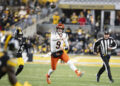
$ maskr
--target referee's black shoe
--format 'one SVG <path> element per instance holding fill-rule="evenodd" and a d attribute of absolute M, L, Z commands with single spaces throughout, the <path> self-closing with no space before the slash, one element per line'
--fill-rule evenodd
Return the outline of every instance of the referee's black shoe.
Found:
<path fill-rule="evenodd" d="M 110 79 L 110 83 L 114 83 L 114 82 L 113 78 L 111 81 Z"/>
<path fill-rule="evenodd" d="M 96 75 L 96 81 L 99 82 L 100 78 L 100 76 Z"/>

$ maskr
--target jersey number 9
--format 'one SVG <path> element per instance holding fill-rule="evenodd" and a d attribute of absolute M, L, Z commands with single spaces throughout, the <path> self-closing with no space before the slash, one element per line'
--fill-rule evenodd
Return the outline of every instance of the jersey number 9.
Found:
<path fill-rule="evenodd" d="M 56 49 L 59 49 L 61 44 L 61 42 L 59 41 L 57 41 L 56 44 L 56 46 L 57 44 Z"/>

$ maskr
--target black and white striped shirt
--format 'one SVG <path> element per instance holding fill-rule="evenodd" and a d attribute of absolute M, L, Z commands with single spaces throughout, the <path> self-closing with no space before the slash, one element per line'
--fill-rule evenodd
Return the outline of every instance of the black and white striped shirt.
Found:
<path fill-rule="evenodd" d="M 101 38 L 97 40 L 94 44 L 94 48 L 93 46 L 94 52 L 98 52 L 98 49 L 100 53 L 104 55 L 110 55 L 111 53 L 112 52 L 108 49 L 111 48 L 112 50 L 117 48 L 117 44 L 115 40 L 111 37 L 110 37 L 107 39 Z"/>

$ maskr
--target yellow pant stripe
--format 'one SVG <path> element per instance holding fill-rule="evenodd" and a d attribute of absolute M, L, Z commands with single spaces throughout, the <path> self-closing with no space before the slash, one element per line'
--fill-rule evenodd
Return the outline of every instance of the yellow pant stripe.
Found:
<path fill-rule="evenodd" d="M 17 65 L 17 60 L 15 59 L 11 59 L 7 61 L 7 64 L 10 66 L 16 67 Z"/>

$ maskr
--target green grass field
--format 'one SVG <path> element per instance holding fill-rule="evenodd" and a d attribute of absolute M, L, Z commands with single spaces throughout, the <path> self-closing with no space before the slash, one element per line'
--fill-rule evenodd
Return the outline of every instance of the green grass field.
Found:
<path fill-rule="evenodd" d="M 49 85 L 46 82 L 46 74 L 48 71 L 50 67 L 50 65 L 48 64 L 25 64 L 24 70 L 23 70 L 21 74 L 17 76 L 18 80 L 22 83 L 25 81 L 30 81 L 28 82 L 32 84 L 32 86 L 119 86 L 120 86 L 120 68 L 118 67 L 111 67 L 112 74 L 113 78 L 115 81 L 115 82 L 111 84 L 108 79 L 107 74 L 105 71 L 104 73 L 101 77 L 101 79 L 99 83 L 96 82 L 96 74 L 100 67 L 88 66 L 84 66 L 78 65 L 77 67 L 82 70 L 86 72 L 85 73 L 81 78 L 78 78 L 74 72 L 66 65 L 62 64 L 58 64 L 57 69 L 53 74 L 51 77 L 51 79 L 52 83 Z M 3 77 L 0 81 L 0 86 L 10 86 L 8 80 L 7 81 L 7 76 Z"/>

